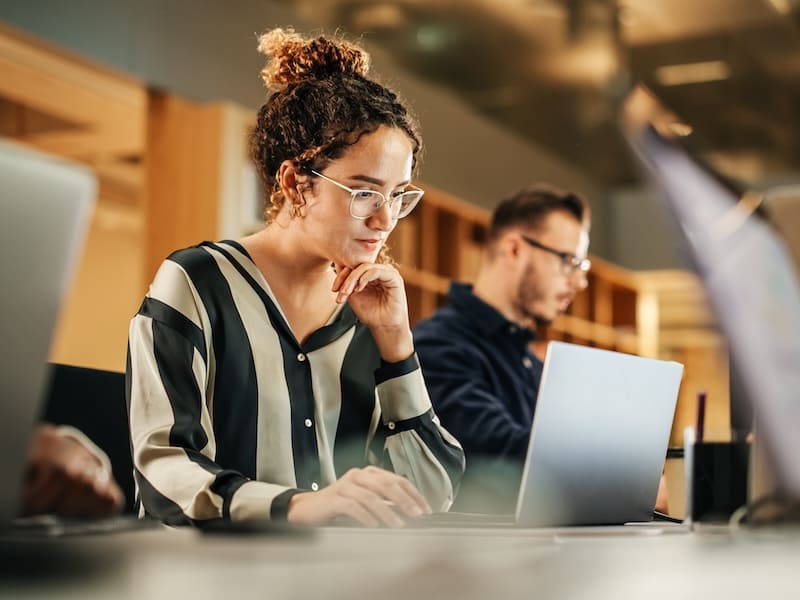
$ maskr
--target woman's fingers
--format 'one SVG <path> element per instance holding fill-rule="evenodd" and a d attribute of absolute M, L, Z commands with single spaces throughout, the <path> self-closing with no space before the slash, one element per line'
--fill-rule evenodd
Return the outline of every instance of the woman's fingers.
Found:
<path fill-rule="evenodd" d="M 404 522 L 382 496 L 375 493 L 370 489 L 351 482 L 350 485 L 344 485 L 339 493 L 345 498 L 351 500 L 362 509 L 367 511 L 379 524 L 394 528 L 398 528 L 403 526 Z M 347 504 L 348 508 L 352 508 L 353 504 Z"/>
<path fill-rule="evenodd" d="M 365 263 L 353 269 L 348 269 L 348 273 L 337 275 L 333 291 L 338 291 L 337 302 L 341 303 L 347 300 L 351 294 L 362 292 L 373 282 L 377 282 L 384 287 L 401 287 L 401 284 L 398 273 L 394 268 L 389 266 L 369 263 Z M 342 276 L 343 280 L 339 280 L 340 275 Z"/>
<path fill-rule="evenodd" d="M 386 470 L 375 467 L 368 467 L 358 470 L 355 475 L 360 485 L 369 489 L 390 503 L 398 510 L 407 516 L 414 517 L 424 514 L 429 514 L 431 510 L 427 502 L 412 483 L 405 478 Z"/>
<path fill-rule="evenodd" d="M 374 467 L 367 467 L 362 469 L 351 469 L 340 479 L 318 492 L 309 492 L 296 495 L 290 502 L 288 518 L 292 522 L 316 525 L 328 523 L 340 516 L 348 517 L 358 524 L 368 527 L 385 526 L 395 528 L 404 526 L 403 517 L 414 517 L 431 511 L 425 500 L 408 480 L 388 471 Z"/>
<path fill-rule="evenodd" d="M 364 527 L 374 528 L 380 526 L 381 522 L 368 510 L 357 501 L 353 499 L 342 497 L 339 505 L 335 512 L 337 516 L 345 516 L 351 518 L 355 523 Z"/>
<path fill-rule="evenodd" d="M 343 266 L 337 266 L 336 271 L 336 276 L 332 287 L 332 291 L 335 292 L 340 291 L 342 285 L 353 270 L 349 267 Z"/>

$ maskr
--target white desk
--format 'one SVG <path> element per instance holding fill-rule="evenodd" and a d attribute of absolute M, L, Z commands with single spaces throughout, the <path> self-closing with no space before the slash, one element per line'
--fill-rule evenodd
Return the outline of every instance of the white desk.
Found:
<path fill-rule="evenodd" d="M 363 598 L 417 600 L 431 598 L 498 600 L 507 598 L 646 599 L 720 598 L 725 600 L 796 597 L 800 573 L 800 531 L 741 533 L 678 533 L 598 536 L 558 535 L 512 530 L 461 530 L 383 531 L 324 529 L 307 538 L 204 535 L 190 530 L 154 530 L 68 540 L 2 544 L 2 557 L 17 556 L 15 573 L 2 572 L 0 597 L 21 599 L 32 598 L 233 599 L 248 598 L 269 599 L 320 598 L 338 600 Z M 40 559 L 74 564 L 64 573 L 30 569 L 30 561 Z"/>

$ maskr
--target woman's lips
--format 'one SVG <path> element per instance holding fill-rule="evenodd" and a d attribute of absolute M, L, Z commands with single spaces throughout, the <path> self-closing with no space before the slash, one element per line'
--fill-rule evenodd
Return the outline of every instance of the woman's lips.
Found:
<path fill-rule="evenodd" d="M 371 251 L 374 250 L 379 249 L 383 242 L 383 239 L 357 239 L 357 243 L 366 249 Z"/>

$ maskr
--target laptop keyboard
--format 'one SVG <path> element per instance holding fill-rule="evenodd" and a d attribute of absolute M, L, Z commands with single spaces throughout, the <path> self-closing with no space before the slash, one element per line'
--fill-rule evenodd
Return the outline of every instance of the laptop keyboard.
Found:
<path fill-rule="evenodd" d="M 140 519 L 134 515 L 121 515 L 98 519 L 87 519 L 67 518 L 50 515 L 15 518 L 4 534 L 27 536 L 55 537 L 83 535 L 105 534 L 128 531 L 151 529 L 159 527 L 162 523 L 153 519 Z"/>

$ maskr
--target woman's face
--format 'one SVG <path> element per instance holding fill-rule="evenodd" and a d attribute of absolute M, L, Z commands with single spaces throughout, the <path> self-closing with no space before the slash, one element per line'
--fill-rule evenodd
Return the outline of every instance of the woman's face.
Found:
<path fill-rule="evenodd" d="M 365 219 L 353 218 L 350 213 L 351 193 L 329 181 L 315 175 L 312 188 L 302 192 L 306 202 L 306 216 L 298 220 L 308 241 L 307 250 L 334 264 L 353 267 L 363 263 L 374 262 L 381 248 L 398 221 L 391 216 L 389 202 L 385 203 L 373 214 Z M 379 191 L 387 198 L 406 189 L 410 181 L 412 165 L 412 143 L 406 133 L 399 129 L 382 126 L 373 132 L 363 135 L 358 142 L 348 148 L 343 156 L 332 161 L 320 172 L 327 177 L 350 188 Z"/>

